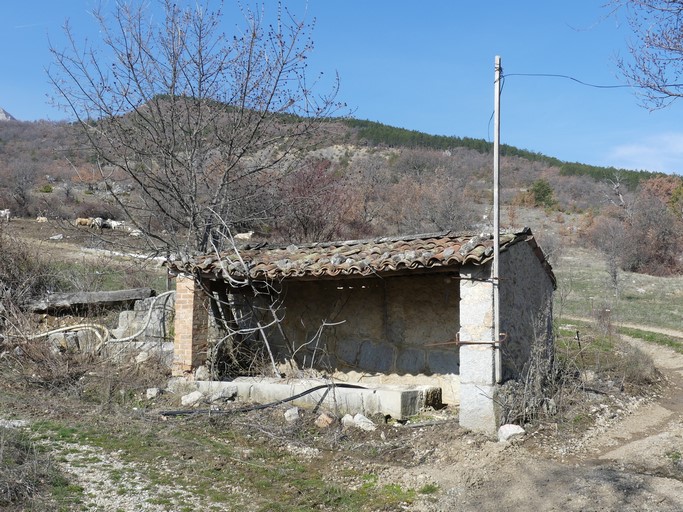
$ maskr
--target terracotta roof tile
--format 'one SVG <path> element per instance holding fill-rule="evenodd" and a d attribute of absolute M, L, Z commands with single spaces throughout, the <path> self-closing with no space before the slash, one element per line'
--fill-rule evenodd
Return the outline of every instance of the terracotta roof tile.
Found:
<path fill-rule="evenodd" d="M 448 232 L 399 237 L 383 237 L 373 239 L 315 243 L 311 244 L 265 247 L 246 245 L 239 248 L 239 257 L 235 249 L 218 254 L 200 256 L 188 262 L 174 261 L 168 264 L 173 272 L 201 273 L 205 277 L 217 279 L 242 279 L 246 277 L 246 265 L 251 278 L 264 280 L 319 278 L 342 276 L 363 276 L 400 271 L 406 269 L 423 269 L 452 267 L 457 268 L 464 264 L 481 265 L 493 258 L 493 237 L 489 234 L 470 235 L 453 233 Z M 528 242 L 554 282 L 554 275 L 542 252 L 536 243 L 530 229 L 526 228 L 520 232 L 500 234 L 500 246 L 502 251 L 514 244 L 524 241 Z"/>

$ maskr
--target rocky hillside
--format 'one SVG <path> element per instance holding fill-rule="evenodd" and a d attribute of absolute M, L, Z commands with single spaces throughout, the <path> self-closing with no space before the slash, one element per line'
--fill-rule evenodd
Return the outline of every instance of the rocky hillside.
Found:
<path fill-rule="evenodd" d="M 16 119 L 14 117 L 1 107 L 0 108 L 0 121 L 15 121 Z"/>

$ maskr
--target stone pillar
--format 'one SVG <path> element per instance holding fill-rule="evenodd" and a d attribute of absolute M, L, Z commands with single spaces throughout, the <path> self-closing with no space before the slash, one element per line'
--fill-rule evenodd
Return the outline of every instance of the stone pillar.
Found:
<path fill-rule="evenodd" d="M 209 297 L 192 276 L 185 276 L 179 275 L 176 280 L 175 316 L 174 325 L 174 352 L 172 372 L 173 376 L 188 376 L 199 366 L 205 363 L 207 354 L 208 340 L 209 308 Z"/>
<path fill-rule="evenodd" d="M 491 265 L 486 265 L 482 267 L 468 266 L 461 270 L 460 299 L 460 341 L 472 343 L 460 345 L 460 403 L 459 422 L 462 427 L 490 435 L 496 435 L 500 420 L 500 408 L 496 400 L 495 363 L 494 347 L 491 343 L 494 333 L 493 300 L 493 286 L 491 280 Z"/>

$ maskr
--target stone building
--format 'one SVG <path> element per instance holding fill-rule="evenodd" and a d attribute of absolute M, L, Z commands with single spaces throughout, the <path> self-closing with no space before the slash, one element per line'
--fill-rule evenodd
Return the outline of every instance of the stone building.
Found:
<path fill-rule="evenodd" d="M 463 426 L 488 433 L 496 432 L 500 415 L 495 397 L 498 383 L 520 377 L 533 350 L 552 357 L 552 295 L 556 284 L 552 270 L 529 229 L 500 235 L 499 324 L 501 340 L 494 340 L 495 326 L 492 267 L 493 243 L 492 235 L 464 235 L 451 232 L 390 238 L 271 247 L 244 246 L 218 255 L 207 255 L 190 262 L 170 264 L 171 272 L 177 276 L 176 297 L 174 375 L 188 375 L 205 362 L 217 342 L 267 345 L 273 371 L 317 370 L 339 381 L 369 385 L 429 385 L 441 387 L 443 402 L 460 405 L 460 421 Z M 222 323 L 223 329 L 211 328 Z"/>

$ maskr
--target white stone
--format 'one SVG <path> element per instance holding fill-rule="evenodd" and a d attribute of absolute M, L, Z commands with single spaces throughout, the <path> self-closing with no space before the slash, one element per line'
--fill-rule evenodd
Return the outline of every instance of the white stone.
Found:
<path fill-rule="evenodd" d="M 195 371 L 195 380 L 200 381 L 207 381 L 211 380 L 210 372 L 209 371 L 207 367 L 202 365 L 202 366 L 197 367 Z"/>
<path fill-rule="evenodd" d="M 199 391 L 195 391 L 185 395 L 181 398 L 181 402 L 183 406 L 193 406 L 197 405 L 199 401 L 203 398 L 204 394 Z"/>
<path fill-rule="evenodd" d="M 368 431 L 373 431 L 377 428 L 376 424 L 369 419 L 363 415 L 358 412 L 353 418 L 355 425 L 363 430 Z"/>
<path fill-rule="evenodd" d="M 142 351 L 136 356 L 135 361 L 138 365 L 139 364 L 143 363 L 149 359 L 150 355 L 147 351 Z"/>
<path fill-rule="evenodd" d="M 346 428 L 350 427 L 355 426 L 355 422 L 353 416 L 349 414 L 346 414 L 342 417 L 341 422 L 343 427 Z"/>
<path fill-rule="evenodd" d="M 501 426 L 498 430 L 498 439 L 502 442 L 506 441 L 510 441 L 524 437 L 526 432 L 521 426 L 512 424 L 506 424 Z"/>
<path fill-rule="evenodd" d="M 155 388 L 148 388 L 146 391 L 146 396 L 148 400 L 150 400 L 156 398 L 161 394 L 161 390 L 159 388 L 153 387 Z"/>
<path fill-rule="evenodd" d="M 293 407 L 285 411 L 284 415 L 285 419 L 288 423 L 293 423 L 299 420 L 300 416 L 300 409 L 297 407 Z"/>
<path fill-rule="evenodd" d="M 25 427 L 28 425 L 28 421 L 24 420 L 0 420 L 0 427 L 10 429 L 16 429 Z"/>

